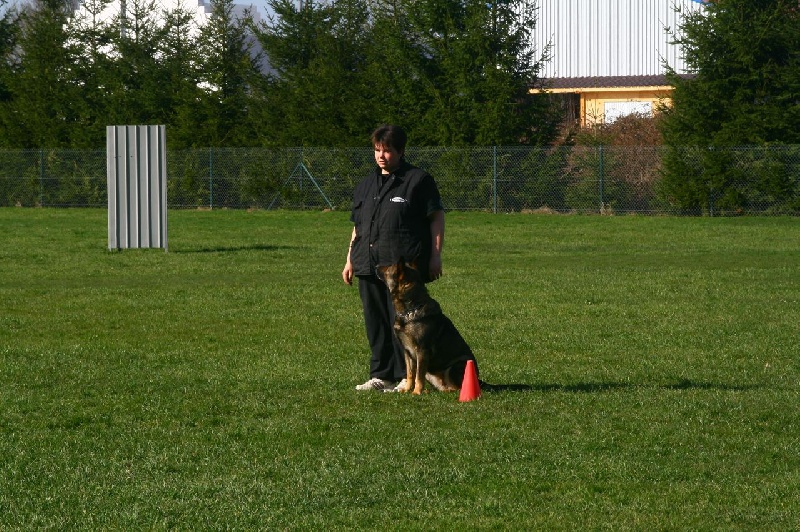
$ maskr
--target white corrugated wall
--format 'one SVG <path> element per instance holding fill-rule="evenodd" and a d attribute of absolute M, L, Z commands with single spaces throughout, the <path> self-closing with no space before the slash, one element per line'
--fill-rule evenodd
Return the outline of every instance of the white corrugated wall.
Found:
<path fill-rule="evenodd" d="M 670 44 L 672 38 L 665 29 L 677 30 L 682 16 L 674 10 L 677 6 L 684 12 L 703 9 L 702 4 L 688 0 L 538 0 L 538 18 L 534 40 L 536 50 L 540 53 L 548 42 L 552 43 L 551 61 L 545 64 L 540 77 L 636 76 L 664 74 L 663 59 L 680 73 L 685 70 L 679 47 Z"/>
<path fill-rule="evenodd" d="M 110 249 L 147 248 L 167 248 L 166 143 L 164 125 L 123 125 L 119 126 L 107 126 L 108 239 Z"/>

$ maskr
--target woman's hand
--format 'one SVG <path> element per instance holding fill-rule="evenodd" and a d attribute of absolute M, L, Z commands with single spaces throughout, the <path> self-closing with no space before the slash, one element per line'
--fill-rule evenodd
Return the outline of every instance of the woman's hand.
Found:
<path fill-rule="evenodd" d="M 342 272 L 342 278 L 344 282 L 348 285 L 352 285 L 353 277 L 353 269 L 352 264 L 348 256 L 348 259 Z"/>
<path fill-rule="evenodd" d="M 429 265 L 429 276 L 431 281 L 434 281 L 441 277 L 442 273 L 442 264 L 441 255 L 437 254 L 433 254 L 431 258 Z"/>
<path fill-rule="evenodd" d="M 342 272 L 342 278 L 346 285 L 351 286 L 353 281 L 353 268 L 351 260 L 351 255 L 353 243 L 356 237 L 356 228 L 354 227 L 351 234 L 351 237 L 347 255 L 346 263 Z"/>

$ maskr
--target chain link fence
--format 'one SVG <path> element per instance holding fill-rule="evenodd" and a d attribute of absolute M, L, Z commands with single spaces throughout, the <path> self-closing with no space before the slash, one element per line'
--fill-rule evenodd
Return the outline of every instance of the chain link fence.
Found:
<path fill-rule="evenodd" d="M 510 212 L 685 214 L 727 215 L 736 214 L 800 214 L 800 146 L 714 150 L 691 148 L 669 151 L 663 147 L 544 147 L 408 148 L 408 161 L 429 171 L 436 179 L 447 209 Z M 323 148 L 264 149 L 260 148 L 169 150 L 167 153 L 168 201 L 169 208 L 292 209 L 323 209 L 350 210 L 353 187 L 374 168 L 372 148 L 327 149 Z M 0 206 L 107 207 L 106 151 L 62 150 L 0 150 Z M 698 208 L 688 210 L 677 207 L 674 194 L 664 186 L 662 167 L 666 156 L 679 158 L 680 166 L 704 199 Z M 704 180 L 704 174 L 726 175 L 723 191 L 717 178 Z"/>

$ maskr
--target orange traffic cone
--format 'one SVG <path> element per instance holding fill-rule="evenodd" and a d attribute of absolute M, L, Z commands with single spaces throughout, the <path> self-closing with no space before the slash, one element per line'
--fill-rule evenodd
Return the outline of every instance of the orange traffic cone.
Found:
<path fill-rule="evenodd" d="M 460 392 L 459 402 L 466 402 L 474 400 L 480 397 L 481 393 L 475 366 L 474 360 L 468 360 L 466 364 L 464 376 Z"/>

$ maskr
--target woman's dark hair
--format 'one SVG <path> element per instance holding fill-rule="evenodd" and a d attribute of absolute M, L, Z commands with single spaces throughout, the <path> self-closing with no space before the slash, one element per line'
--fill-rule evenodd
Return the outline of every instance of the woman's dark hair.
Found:
<path fill-rule="evenodd" d="M 381 146 L 393 148 L 402 154 L 405 149 L 407 138 L 405 131 L 400 126 L 392 125 L 384 125 L 379 127 L 372 133 L 371 138 L 373 146 L 381 145 Z"/>

